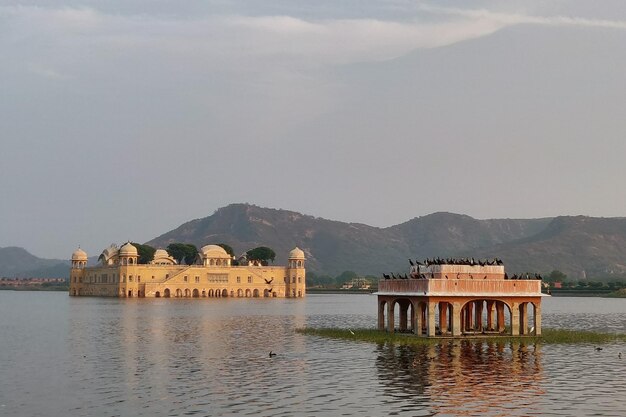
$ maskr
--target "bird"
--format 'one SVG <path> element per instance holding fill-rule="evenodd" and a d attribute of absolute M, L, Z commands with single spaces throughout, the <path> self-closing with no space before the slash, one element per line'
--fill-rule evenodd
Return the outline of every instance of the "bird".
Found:
<path fill-rule="evenodd" d="M 596 347 L 595 349 L 596 351 L 600 351 L 604 349 L 601 347 Z"/>
<path fill-rule="evenodd" d="M 618 358 L 621 359 L 622 358 L 622 354 L 620 351 L 618 354 Z"/>
<path fill-rule="evenodd" d="M 269 280 L 264 278 L 265 281 L 267 285 L 271 284 L 274 278 L 272 278 Z"/>
<path fill-rule="evenodd" d="M 410 259 L 409 258 L 409 262 L 411 266 L 414 266 L 414 264 L 412 260 Z"/>
<path fill-rule="evenodd" d="M 350 329 L 348 329 L 351 334 L 354 335 L 356 334 Z"/>
<path fill-rule="evenodd" d="M 277 354 L 272 352 L 271 350 L 269 353 L 269 357 L 271 358 L 277 355 Z"/>

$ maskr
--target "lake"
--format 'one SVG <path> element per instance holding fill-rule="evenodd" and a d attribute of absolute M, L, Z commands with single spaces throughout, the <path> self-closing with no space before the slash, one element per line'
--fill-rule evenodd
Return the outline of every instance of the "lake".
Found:
<path fill-rule="evenodd" d="M 376 297 L 367 295 L 309 295 L 303 299 L 122 299 L 71 297 L 64 293 L 0 291 L 0 416 L 180 416 L 185 415 L 326 416 L 349 415 L 370 416 L 393 415 L 422 416 L 528 416 L 626 416 L 626 347 L 624 343 L 605 344 L 600 352 L 590 344 L 556 345 L 454 341 L 431 346 L 407 347 L 325 339 L 294 333 L 298 327 L 374 327 L 376 323 Z M 626 299 L 552 297 L 543 300 L 543 328 L 558 327 L 626 333 Z M 270 359 L 270 350 L 278 354 Z"/>

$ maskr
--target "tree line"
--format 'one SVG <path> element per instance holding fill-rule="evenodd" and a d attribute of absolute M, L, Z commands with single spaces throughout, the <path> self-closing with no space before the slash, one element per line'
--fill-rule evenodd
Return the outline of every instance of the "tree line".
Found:
<path fill-rule="evenodd" d="M 194 244 L 184 243 L 171 243 L 166 248 L 167 253 L 180 264 L 192 265 L 199 259 L 199 250 Z M 260 246 L 244 252 L 244 260 L 253 261 L 257 261 L 264 265 L 275 262 L 276 254 L 273 249 L 265 246 Z M 150 245 L 131 242 L 137 249 L 139 258 L 137 263 L 146 264 L 153 260 L 156 249 Z M 233 265 L 238 265 L 240 260 L 236 258 L 234 250 L 230 245 L 223 243 L 216 244 L 223 248 L 227 254 L 233 257 Z"/>

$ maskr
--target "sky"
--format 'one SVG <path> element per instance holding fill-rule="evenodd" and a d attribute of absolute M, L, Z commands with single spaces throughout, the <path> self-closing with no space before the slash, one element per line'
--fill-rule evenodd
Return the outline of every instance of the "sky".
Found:
<path fill-rule="evenodd" d="M 525 1 L 287 0 L 239 1 L 217 0 L 79 0 L 0 1 L 0 247 L 20 246 L 43 258 L 68 258 L 78 244 L 92 256 L 113 242 L 147 241 L 192 219 L 206 217 L 230 203 L 247 203 L 296 211 L 330 219 L 386 227 L 437 211 L 455 212 L 479 218 L 531 218 L 563 215 L 626 216 L 626 79 L 626 3 L 622 1 L 532 0 Z"/>

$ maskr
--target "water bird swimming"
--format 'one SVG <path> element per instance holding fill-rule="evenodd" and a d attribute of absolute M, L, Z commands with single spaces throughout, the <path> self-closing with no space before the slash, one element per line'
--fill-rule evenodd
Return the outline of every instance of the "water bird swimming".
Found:
<path fill-rule="evenodd" d="M 601 347 L 596 347 L 595 349 L 596 351 L 600 351 L 604 349 Z"/>
<path fill-rule="evenodd" d="M 277 354 L 272 352 L 271 350 L 269 353 L 269 357 L 271 358 L 277 355 Z"/>

